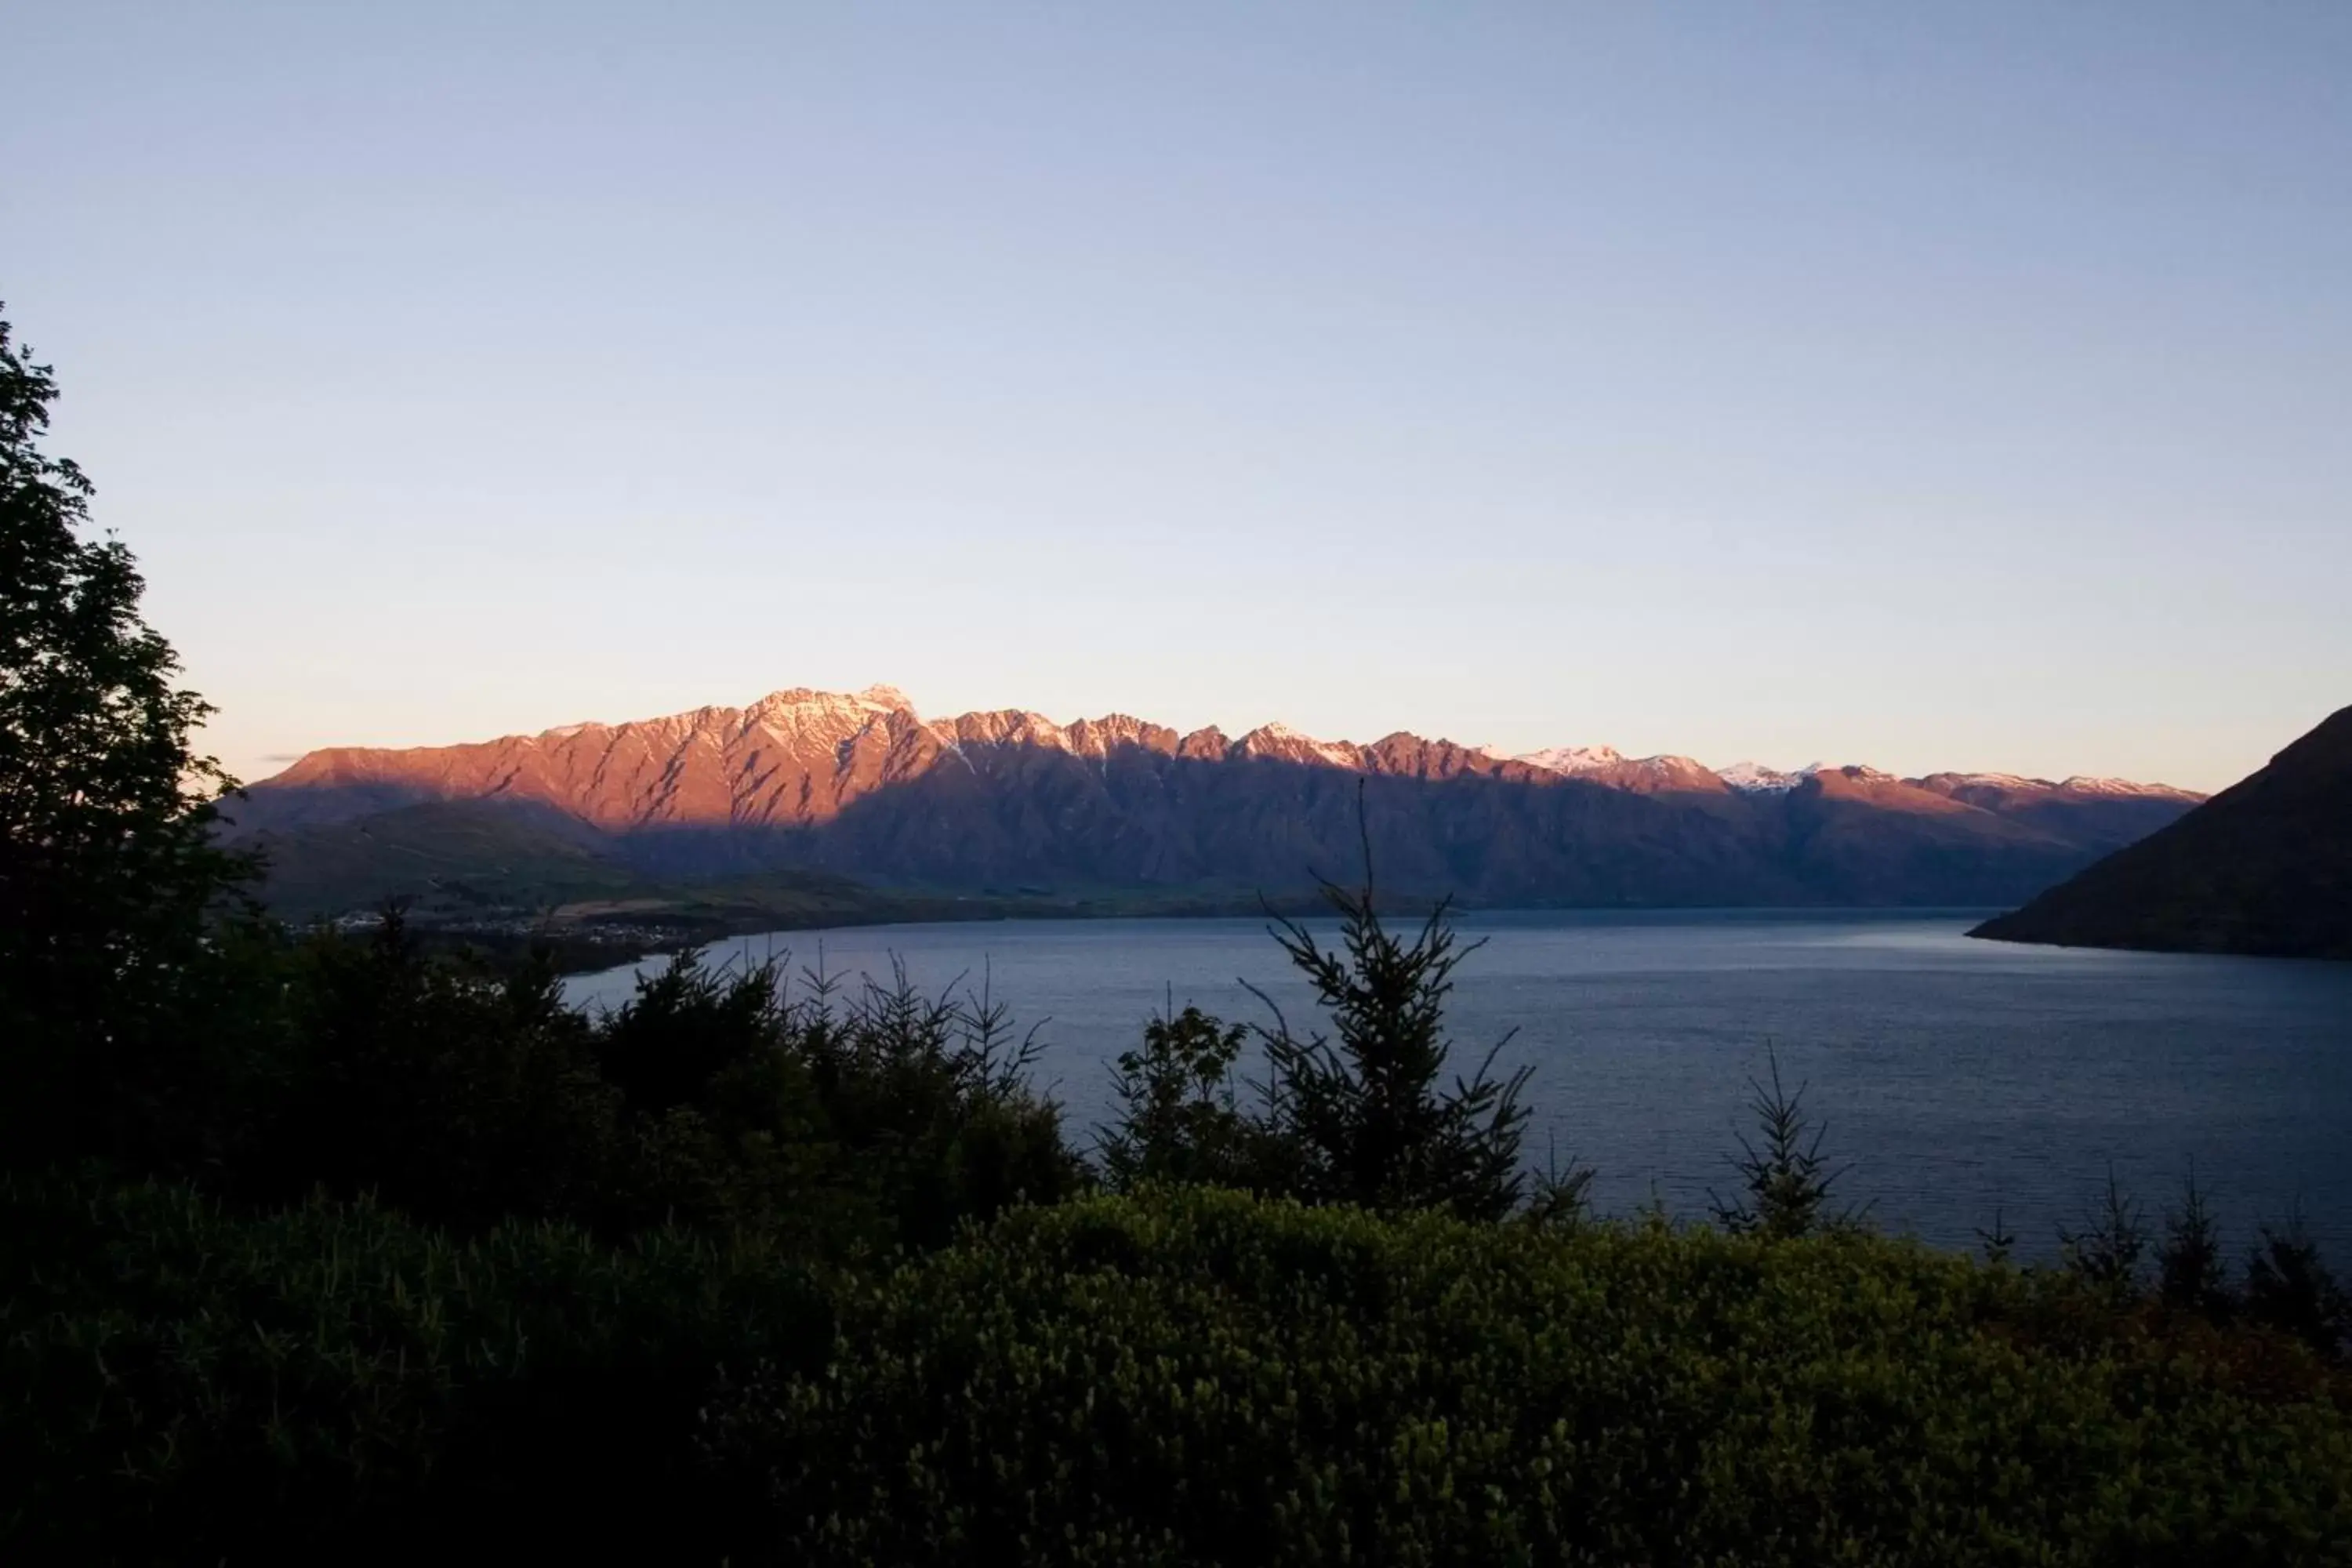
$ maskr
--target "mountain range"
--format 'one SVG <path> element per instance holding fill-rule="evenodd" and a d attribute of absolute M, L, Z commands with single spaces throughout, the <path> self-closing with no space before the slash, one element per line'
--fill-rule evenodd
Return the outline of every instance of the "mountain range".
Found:
<path fill-rule="evenodd" d="M 1985 923 L 1973 934 L 2004 940 L 2069 945 L 2352 959 L 2352 708 L 2345 708 L 2277 754 L 2267 765 L 2142 841 L 2127 846 L 2012 912 Z"/>
<path fill-rule="evenodd" d="M 667 885 L 793 869 L 834 873 L 873 885 L 1044 894 L 1115 889 L 1283 892 L 1357 871 L 1360 805 L 1382 885 L 1491 905 L 2013 904 L 2172 821 L 2202 797 L 2164 785 L 1953 772 L 1906 779 L 1858 765 L 1778 772 L 1749 763 L 1717 771 L 1682 756 L 1625 757 L 1607 747 L 1559 748 L 1517 756 L 1401 732 L 1367 744 L 1318 739 L 1274 723 L 1232 738 L 1213 727 L 1187 733 L 1119 713 L 1061 725 L 1031 710 L 1002 710 L 928 721 L 894 688 L 850 694 L 784 689 L 751 704 L 434 748 L 317 750 L 224 805 L 233 837 L 269 849 L 273 895 L 315 905 L 378 897 L 428 863 L 436 876 L 496 871 L 519 856 L 548 869 L 547 884 L 616 896 L 648 878 Z"/>

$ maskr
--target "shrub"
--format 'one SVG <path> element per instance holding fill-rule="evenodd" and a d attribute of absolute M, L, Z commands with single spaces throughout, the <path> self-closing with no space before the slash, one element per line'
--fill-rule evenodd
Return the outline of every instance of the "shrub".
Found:
<path fill-rule="evenodd" d="M 1111 1127 L 1099 1140 L 1098 1153 L 1108 1181 L 1121 1191 L 1156 1181 L 1249 1187 L 1257 1173 L 1251 1155 L 1259 1128 L 1239 1107 L 1234 1069 L 1248 1031 L 1245 1026 L 1225 1024 L 1190 1005 L 1177 1014 L 1171 1010 L 1147 1023 L 1141 1048 L 1120 1054 L 1113 1089 L 1120 1110 Z"/>
<path fill-rule="evenodd" d="M 1322 892 L 1340 920 L 1339 946 L 1328 950 L 1297 921 L 1276 916 L 1272 934 L 1311 986 L 1333 1034 L 1295 1035 L 1277 1005 L 1259 992 L 1276 1024 L 1257 1030 L 1269 1061 L 1263 1124 L 1268 1145 L 1285 1164 L 1284 1185 L 1301 1197 L 1391 1211 L 1440 1206 L 1465 1217 L 1499 1218 L 1518 1205 L 1526 1185 L 1520 1150 L 1529 1113 L 1520 1098 L 1532 1068 L 1496 1080 L 1491 1068 L 1509 1037 L 1496 1043 L 1469 1077 L 1444 1081 L 1454 1047 L 1444 1030 L 1444 1010 L 1456 968 L 1484 942 L 1458 943 L 1446 902 L 1439 902 L 1410 942 L 1389 931 L 1379 913 L 1367 837 L 1363 886 L 1352 891 L 1322 880 Z"/>
<path fill-rule="evenodd" d="M 1084 1169 L 1064 1138 L 1058 1110 L 1026 1085 L 1027 1051 L 1011 1040 L 1003 1008 L 980 998 L 923 998 L 899 974 L 842 997 L 825 982 L 793 995 L 775 965 L 722 972 L 687 953 L 641 979 L 634 995 L 610 1014 L 592 1019 L 565 1005 L 553 967 L 540 957 L 497 967 L 467 953 L 425 952 L 394 909 L 370 938 L 255 939 L 248 1008 L 226 1033 L 252 1037 L 212 1053 L 236 1065 L 207 1091 L 210 1158 L 164 1163 L 254 1202 L 292 1202 L 318 1185 L 344 1198 L 366 1193 L 422 1219 L 475 1232 L 510 1218 L 562 1218 L 614 1237 L 671 1221 L 724 1227 L 753 1226 L 826 1254 L 940 1244 L 964 1218 L 990 1216 L 1023 1196 L 1048 1202 L 1083 1185 Z"/>
<path fill-rule="evenodd" d="M 2150 1244 L 2140 1204 L 2123 1192 L 2111 1168 L 2101 1198 L 2079 1230 L 2059 1229 L 2061 1254 L 2067 1271 L 2120 1302 L 2131 1300 L 2139 1289 L 2141 1268 Z"/>
<path fill-rule="evenodd" d="M 1420 1215 L 1396 1220 L 1198 1189 L 1024 1211 L 893 1276 L 849 1305 L 825 1370 L 769 1369 L 732 1387 L 713 1410 L 713 1454 L 768 1497 L 767 1559 L 800 1563 L 2169 1563 L 2321 1561 L 2352 1537 L 2352 1417 L 2322 1397 L 2255 1397 L 2212 1366 L 2129 1331 L 2098 1295 L 2063 1277 L 2021 1275 L 1853 1234 L 1775 1243 L 1654 1226 L 1585 1226 L 1564 1235 Z M 2053 1313 L 2084 1326 L 2072 1345 L 2046 1332 Z"/>
<path fill-rule="evenodd" d="M 2340 1354 L 2352 1336 L 2352 1300 L 2321 1260 L 2318 1248 L 2296 1213 L 2282 1227 L 2264 1225 L 2247 1265 L 2244 1306 L 2249 1320 L 2297 1339 L 2330 1359 Z"/>
<path fill-rule="evenodd" d="M 716 1559 L 730 1517 L 693 1456 L 694 1417 L 719 1364 L 782 1358 L 827 1342 L 825 1298 L 810 1277 L 759 1244 L 655 1231 L 614 1249 L 565 1226 L 522 1224 L 457 1243 L 367 1204 L 324 1203 L 250 1219 L 181 1186 L 116 1187 L 20 1180 L 0 1191 L 11 1246 L 0 1283 L 0 1352 L 8 1400 L 0 1409 L 0 1556 L 15 1561 L 131 1562 L 402 1560 L 426 1547 Z"/>
<path fill-rule="evenodd" d="M 2164 1237 L 2158 1257 L 2158 1299 L 2169 1309 L 2200 1314 L 2219 1321 L 2230 1316 L 2235 1305 L 2222 1257 L 2218 1222 L 2196 1180 L 2193 1167 L 2184 1179 L 2180 1206 L 2165 1214 Z"/>
<path fill-rule="evenodd" d="M 253 1085 L 260 1132 L 226 1172 L 236 1191 L 259 1200 L 292 1201 L 318 1185 L 344 1197 L 372 1191 L 392 1205 L 428 1221 L 480 1229 L 509 1216 L 595 1219 L 615 1204 L 623 1142 L 620 1097 L 600 1078 L 589 1021 L 562 1004 L 558 978 L 541 963 L 498 972 L 458 956 L 425 953 L 394 909 L 368 940 L 318 936 L 285 955 L 288 1020 L 280 1063 L 273 1077 Z"/>
<path fill-rule="evenodd" d="M 1028 1087 L 1034 1041 L 1014 1037 L 1006 1007 L 982 989 L 925 997 L 896 965 L 887 982 L 866 976 L 845 1004 L 836 1004 L 837 984 L 815 973 L 788 1013 L 792 1048 L 806 1065 L 836 1158 L 839 1180 L 884 1218 L 875 1244 L 927 1247 L 943 1244 L 967 1221 L 989 1218 L 1019 1202 L 1051 1203 L 1085 1189 L 1087 1167 L 1064 1137 L 1059 1107 Z"/>
<path fill-rule="evenodd" d="M 1802 1112 L 1803 1084 L 1791 1093 L 1784 1089 L 1775 1053 L 1768 1049 L 1769 1088 L 1750 1078 L 1751 1109 L 1763 1141 L 1760 1150 L 1743 1134 L 1739 1139 L 1742 1154 L 1732 1162 L 1741 1177 L 1745 1196 L 1714 1202 L 1715 1217 L 1727 1232 L 1774 1240 L 1794 1239 L 1827 1226 L 1850 1227 L 1857 1218 L 1851 1211 L 1829 1212 L 1832 1188 L 1844 1172 L 1830 1169 L 1820 1150 L 1827 1127 L 1811 1122 Z"/>

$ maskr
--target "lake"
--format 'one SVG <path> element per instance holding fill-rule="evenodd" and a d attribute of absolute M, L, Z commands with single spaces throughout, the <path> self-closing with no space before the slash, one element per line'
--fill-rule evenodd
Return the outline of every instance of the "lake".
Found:
<path fill-rule="evenodd" d="M 1765 1071 L 1767 1043 L 1828 1127 L 1824 1151 L 1851 1164 L 1837 1191 L 1869 1205 L 1875 1223 L 1943 1245 L 1969 1245 L 1999 1208 L 2026 1252 L 2047 1253 L 2058 1225 L 2078 1225 L 2112 1170 L 2156 1220 L 2192 1163 L 2237 1242 L 2297 1206 L 2340 1270 L 2352 1265 L 2352 964 L 2054 949 L 1970 941 L 1962 933 L 1987 911 L 1740 911 L 1476 913 L 1461 919 L 1464 935 L 1486 941 L 1461 969 L 1450 1017 L 1465 1068 L 1513 1028 L 1497 1066 L 1532 1065 L 1533 1159 L 1553 1150 L 1595 1166 L 1599 1206 L 1619 1214 L 1656 1199 L 1682 1216 L 1704 1215 L 1710 1188 L 1728 1192 L 1748 1078 Z M 982 982 L 1038 1032 L 1037 1079 L 1061 1100 L 1082 1135 L 1106 1112 L 1112 1060 L 1170 997 L 1239 1020 L 1266 1016 L 1239 981 L 1266 989 L 1298 1025 L 1308 1013 L 1304 991 L 1256 920 L 1101 920 L 870 927 L 733 939 L 709 951 L 731 961 L 783 953 L 836 974 L 886 973 L 896 958 L 925 989 Z M 635 971 L 625 968 L 568 982 L 574 1001 L 593 1006 L 625 1000 Z"/>

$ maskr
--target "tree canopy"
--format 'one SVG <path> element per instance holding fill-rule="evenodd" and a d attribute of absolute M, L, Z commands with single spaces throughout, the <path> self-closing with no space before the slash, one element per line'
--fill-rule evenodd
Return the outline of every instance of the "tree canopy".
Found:
<path fill-rule="evenodd" d="M 200 943 L 205 912 L 248 874 L 248 863 L 213 842 L 214 800 L 234 783 L 193 741 L 210 707 L 183 685 L 173 647 L 141 616 L 143 581 L 126 545 L 89 532 L 91 484 L 76 464 L 41 449 L 58 390 L 50 368 L 33 360 L 0 319 L 0 1017 L 17 1085 L 44 1081 L 55 1093 L 13 1094 L 19 1139 L 57 1133 L 56 1109 L 92 1103 L 90 1074 L 115 1076 L 148 1044 L 158 993 L 171 985 L 173 967 Z"/>

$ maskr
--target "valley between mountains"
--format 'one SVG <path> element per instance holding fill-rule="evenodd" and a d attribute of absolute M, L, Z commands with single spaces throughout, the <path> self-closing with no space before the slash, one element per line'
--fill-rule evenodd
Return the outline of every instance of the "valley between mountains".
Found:
<path fill-rule="evenodd" d="M 2013 905 L 2179 817 L 2202 797 L 2158 784 L 1953 773 L 1904 780 L 1861 765 L 1780 773 L 1748 763 L 1717 772 L 1686 757 L 1626 758 L 1605 747 L 1560 748 L 1517 757 L 1400 732 L 1368 744 L 1317 739 L 1272 724 L 1232 739 L 1214 728 L 1185 732 L 1120 714 L 1065 724 L 1013 709 L 927 720 L 893 688 L 853 694 L 783 689 L 751 704 L 435 748 L 319 750 L 223 804 L 229 838 L 268 854 L 267 900 L 289 915 L 339 914 L 401 896 L 425 918 L 496 922 L 554 911 L 566 921 L 789 925 L 1003 912 L 1133 912 L 1248 909 L 1311 893 L 1315 874 L 1351 879 L 1360 869 L 1359 794 L 1381 886 L 1404 898 L 1446 895 L 1483 906 Z"/>

